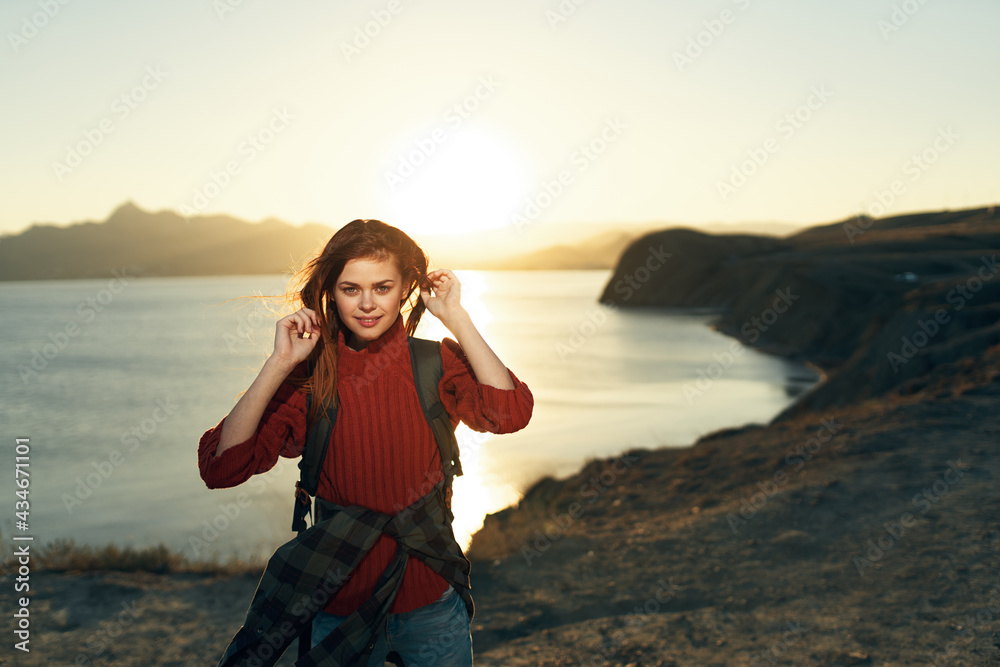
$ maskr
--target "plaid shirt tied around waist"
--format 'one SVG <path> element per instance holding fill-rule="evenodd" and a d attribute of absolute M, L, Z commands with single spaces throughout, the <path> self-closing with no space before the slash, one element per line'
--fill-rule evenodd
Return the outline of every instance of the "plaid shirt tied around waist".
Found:
<path fill-rule="evenodd" d="M 296 637 L 309 627 L 317 614 L 341 587 L 354 569 L 384 532 L 398 542 L 395 556 L 378 580 L 372 597 L 296 663 L 296 667 L 364 665 L 367 660 L 378 632 L 384 628 L 390 608 L 402 581 L 409 555 L 417 557 L 451 584 L 463 599 L 471 620 L 474 613 L 469 577 L 471 566 L 455 539 L 444 507 L 442 484 L 438 484 L 431 492 L 393 516 L 358 506 L 341 506 L 317 498 L 317 513 L 324 518 L 278 548 L 269 560 L 247 612 L 244 624 L 232 639 L 218 667 L 254 667 L 273 666 Z"/>

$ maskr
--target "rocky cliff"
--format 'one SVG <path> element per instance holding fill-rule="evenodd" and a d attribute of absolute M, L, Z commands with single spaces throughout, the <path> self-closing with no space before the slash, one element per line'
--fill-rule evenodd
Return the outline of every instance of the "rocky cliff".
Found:
<path fill-rule="evenodd" d="M 877 220 L 863 217 L 808 229 L 787 238 L 707 235 L 690 229 L 668 229 L 643 236 L 627 248 L 600 298 L 621 307 L 712 307 L 721 310 L 715 327 L 749 345 L 814 363 L 828 372 L 828 379 L 790 408 L 788 414 L 847 403 L 893 390 L 910 391 L 931 368 L 973 357 L 1000 341 L 1000 279 L 996 256 L 1000 247 L 1000 215 L 993 208 L 917 214 Z M 659 262 L 654 258 L 666 254 L 670 257 Z"/>

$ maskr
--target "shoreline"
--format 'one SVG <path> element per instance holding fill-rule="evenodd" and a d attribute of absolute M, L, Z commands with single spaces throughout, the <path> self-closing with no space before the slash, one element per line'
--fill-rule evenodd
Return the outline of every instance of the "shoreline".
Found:
<path fill-rule="evenodd" d="M 218 555 L 208 560 L 190 561 L 182 551 L 173 553 L 163 544 L 139 550 L 120 549 L 115 545 L 100 547 L 81 546 L 79 550 L 97 562 L 104 560 L 143 560 L 142 554 L 154 554 L 147 565 L 133 571 L 112 570 L 86 565 L 61 571 L 44 570 L 34 574 L 34 580 L 43 582 L 39 596 L 42 603 L 35 613 L 50 616 L 33 634 L 41 644 L 53 636 L 76 635 L 89 626 L 82 616 L 107 615 L 88 632 L 73 656 L 62 647 L 54 654 L 49 646 L 35 651 L 45 657 L 36 663 L 29 657 L 18 664 L 48 664 L 53 660 L 70 662 L 83 659 L 84 664 L 132 665 L 131 660 L 141 660 L 145 664 L 186 664 L 195 654 L 200 659 L 215 661 L 240 625 L 267 558 L 259 562 L 247 561 L 231 557 L 224 563 Z M 484 615 L 496 613 L 475 589 L 485 584 L 477 580 L 477 570 L 497 568 L 496 559 L 478 559 L 470 555 L 473 565 L 473 585 L 477 603 L 477 615 L 474 625 L 477 664 L 535 664 L 511 662 L 512 658 L 494 636 L 481 621 Z M 171 638 L 182 628 L 191 640 L 184 643 L 185 657 L 179 662 L 160 662 L 147 652 L 135 653 L 134 649 L 148 640 L 151 634 L 163 635 L 162 621 L 166 613 L 174 628 Z M 177 624 L 178 618 L 169 612 L 173 607 L 214 609 L 216 600 L 228 601 L 228 610 L 217 610 L 221 617 Z M 123 652 L 131 658 L 122 662 L 104 653 L 122 642 L 110 640 L 120 627 L 123 636 L 134 635 L 135 646 Z M 742 424 L 705 434 L 688 445 L 663 447 L 662 450 L 681 452 L 718 433 L 744 429 L 748 425 Z M 68 605 L 60 607 L 59 600 L 74 600 L 80 605 L 80 596 L 88 600 L 102 598 L 102 605 L 92 605 L 83 615 Z M 528 486 L 527 496 L 534 489 L 551 481 L 561 484 L 580 476 L 579 471 L 562 480 L 541 479 Z M 277 665 L 293 665 L 298 642 L 291 645 Z M 719 314 L 717 308 L 712 312 L 694 312 L 701 309 L 665 308 L 670 312 L 699 315 Z M 55 553 L 71 541 L 57 540 L 46 546 Z M 664 584 L 662 597 L 678 594 L 671 584 Z M 520 502 L 497 512 L 516 512 Z M 580 472 L 596 462 L 581 463 Z M 122 558 L 120 554 L 134 552 L 133 558 Z M 615 460 L 628 456 L 628 452 L 620 452 Z M 102 557 L 97 554 L 110 551 L 115 555 Z M 229 623 L 218 623 L 227 613 Z M 500 658 L 491 658 L 487 654 L 499 652 Z M 523 648 L 515 648 L 514 653 L 523 653 Z"/>
<path fill-rule="evenodd" d="M 713 326 L 724 334 L 768 309 L 775 289 L 791 284 L 804 300 L 760 339 L 760 351 L 785 349 L 823 371 L 822 378 L 767 424 L 745 424 L 705 434 L 689 446 L 626 450 L 615 458 L 593 458 L 566 479 L 541 478 L 515 506 L 489 515 L 468 549 L 476 608 L 473 636 L 477 664 L 549 667 L 582 664 L 635 665 L 825 665 L 1000 664 L 999 498 L 994 491 L 1000 475 L 1000 280 L 989 283 L 971 307 L 949 311 L 947 325 L 938 315 L 950 289 L 976 262 L 960 258 L 946 265 L 933 246 L 953 220 L 934 226 L 918 220 L 898 234 L 898 244 L 914 252 L 898 265 L 939 267 L 918 285 L 897 285 L 878 245 L 892 242 L 896 222 L 873 226 L 853 251 L 853 273 L 844 275 L 825 241 L 841 238 L 839 225 L 813 229 L 786 240 L 710 239 L 693 232 L 661 232 L 662 239 L 690 262 L 660 276 L 678 295 L 693 294 L 708 274 L 717 291 L 701 291 L 699 298 L 729 309 Z M 216 660 L 241 622 L 260 575 L 94 573 L 35 575 L 40 653 L 19 665 L 72 662 L 77 645 L 95 644 L 93 665 L 179 665 Z M 939 335 L 887 372 L 886 358 L 929 317 L 940 322 Z M 958 236 L 962 243 L 991 248 L 997 219 L 991 210 L 978 237 Z M 826 255 L 767 264 L 767 253 L 784 252 L 795 242 L 801 256 L 821 247 Z M 739 289 L 752 274 L 765 276 L 753 291 Z M 152 650 L 153 641 L 165 638 L 168 654 Z M 294 664 L 294 644 L 277 664 Z M 630 253 L 624 253 L 620 269 L 629 271 Z M 0 591 L 9 608 L 12 585 Z M 116 640 L 99 644 L 114 629 Z"/>
<path fill-rule="evenodd" d="M 994 379 L 942 400 L 942 387 L 917 395 L 876 399 L 821 417 L 799 416 L 765 427 L 748 426 L 709 434 L 687 449 L 640 451 L 641 465 L 571 523 L 564 521 L 573 502 L 582 502 L 576 488 L 611 463 L 605 460 L 571 479 L 537 488 L 517 511 L 493 518 L 492 532 L 503 537 L 507 555 L 484 548 L 472 567 L 491 602 L 479 642 L 490 664 L 537 665 L 586 664 L 596 654 L 618 664 L 923 664 L 954 641 L 954 624 L 992 604 L 997 623 L 984 624 L 964 645 L 966 664 L 993 664 L 1000 654 L 990 638 L 1000 627 L 1000 588 L 990 558 L 1000 547 L 995 521 L 999 504 L 988 488 L 1000 474 L 1000 464 L 990 448 L 1000 432 L 995 406 L 1000 395 L 999 350 L 993 350 Z M 807 640 L 768 656 L 786 622 L 808 628 Z M 668 603 L 659 601 L 649 582 L 672 578 L 680 588 Z M 829 419 L 840 428 L 823 443 L 822 420 Z M 537 662 L 517 657 L 530 650 L 539 653 Z M 530 614 L 550 620 L 541 630 Z M 952 584 L 941 589 L 941 571 Z M 924 488 L 930 495 L 913 505 Z M 819 443 L 810 455 L 810 438 Z M 533 602 L 526 611 L 523 595 Z"/>
<path fill-rule="evenodd" d="M 708 434 L 690 447 L 627 451 L 636 460 L 615 466 L 616 459 L 594 460 L 569 479 L 536 484 L 518 508 L 492 515 L 488 531 L 504 531 L 507 553 L 470 553 L 477 612 L 474 621 L 475 662 L 482 665 L 567 665 L 804 664 L 871 665 L 924 664 L 937 655 L 984 665 L 1000 657 L 992 638 L 1000 629 L 1000 589 L 994 562 L 1000 546 L 995 517 L 1000 515 L 1000 502 L 991 491 L 1000 471 L 994 448 L 1000 433 L 1000 346 L 988 355 L 993 377 L 939 398 L 950 378 L 917 394 L 869 400 L 818 418 L 795 417 L 771 426 L 750 425 Z M 71 664 L 82 654 L 94 665 L 179 665 L 215 662 L 241 622 L 260 575 L 94 571 L 83 573 L 39 573 L 33 576 L 33 649 L 18 665 Z M 813 454 L 785 458 L 821 433 L 821 420 L 831 418 L 839 427 Z M 971 614 L 994 608 L 993 621 L 975 622 L 965 634 L 955 629 Z M 583 495 L 579 487 L 603 476 L 599 494 Z M 927 510 L 911 498 L 928 488 Z M 152 643 L 170 637 L 166 651 L 153 650 Z M 294 644 L 278 664 L 293 665 Z M 13 586 L 4 586 L 0 595 L 10 605 Z"/>
<path fill-rule="evenodd" d="M 222 574 L 232 571 L 239 573 L 245 568 L 264 567 L 273 549 L 259 549 L 259 558 L 241 558 L 238 551 L 225 555 L 213 551 L 206 557 L 194 559 L 188 556 L 185 549 L 175 549 L 162 542 L 139 548 L 113 542 L 101 544 L 77 544 L 73 538 L 56 537 L 34 548 L 39 551 L 47 550 L 54 555 L 49 558 L 59 562 L 54 571 L 67 571 L 75 573 L 102 571 L 96 564 L 105 561 L 149 562 L 148 566 L 138 567 L 136 571 L 184 573 L 212 572 Z M 809 368 L 818 378 L 784 409 L 790 408 L 807 393 L 816 389 L 826 377 L 826 371 L 800 355 L 786 354 L 777 349 L 765 349 L 744 343 L 737 336 L 716 327 L 714 322 L 708 322 L 705 326 L 739 342 L 746 348 Z M 639 308 L 665 315 L 721 315 L 726 309 L 715 307 L 698 308 L 666 306 Z M 694 446 L 699 440 L 716 432 L 741 428 L 751 424 L 768 424 L 779 415 L 780 411 L 766 421 L 735 424 L 707 432 L 684 444 L 663 445 L 669 449 L 681 449 Z M 557 480 L 564 480 L 576 475 L 590 460 L 599 456 L 581 459 L 576 471 L 564 474 Z M 544 479 L 551 479 L 551 475 L 544 475 L 525 485 L 526 491 Z M 492 513 L 513 509 L 519 503 L 515 502 Z M 78 567 L 62 565 L 68 561 L 76 561 L 82 565 Z M 621 456 L 628 448 L 604 456 Z M 10 555 L 3 551 L 0 555 L 0 568 L 3 564 L 2 558 Z M 0 545 L 7 546 L 1 530 Z M 801 380 L 802 378 L 789 377 L 785 380 Z M 109 571 L 131 571 L 118 569 Z"/>

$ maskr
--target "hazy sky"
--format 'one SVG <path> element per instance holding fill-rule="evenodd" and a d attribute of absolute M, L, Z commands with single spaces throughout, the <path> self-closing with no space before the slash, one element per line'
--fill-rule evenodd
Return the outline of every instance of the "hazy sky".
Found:
<path fill-rule="evenodd" d="M 2 232 L 18 231 L 33 222 L 101 220 L 127 198 L 144 208 L 230 213 L 254 221 L 273 215 L 296 224 L 314 220 L 336 226 L 357 217 L 378 217 L 414 233 L 565 221 L 649 222 L 780 221 L 798 224 L 834 221 L 862 211 L 878 214 L 987 204 L 1000 200 L 995 156 L 1000 155 L 1000 42 L 996 38 L 1000 4 L 994 0 L 721 0 L 705 1 L 591 0 L 481 2 L 473 0 L 374 0 L 362 2 L 247 0 L 3 0 L 0 17 L 5 36 L 0 66 L 3 91 Z"/>

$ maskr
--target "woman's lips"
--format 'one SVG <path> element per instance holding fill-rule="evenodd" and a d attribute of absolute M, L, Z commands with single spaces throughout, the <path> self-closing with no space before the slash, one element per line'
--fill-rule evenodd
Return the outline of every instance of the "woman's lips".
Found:
<path fill-rule="evenodd" d="M 373 318 L 362 318 L 356 317 L 355 319 L 364 327 L 369 328 L 375 326 L 381 318 L 381 316 Z"/>

